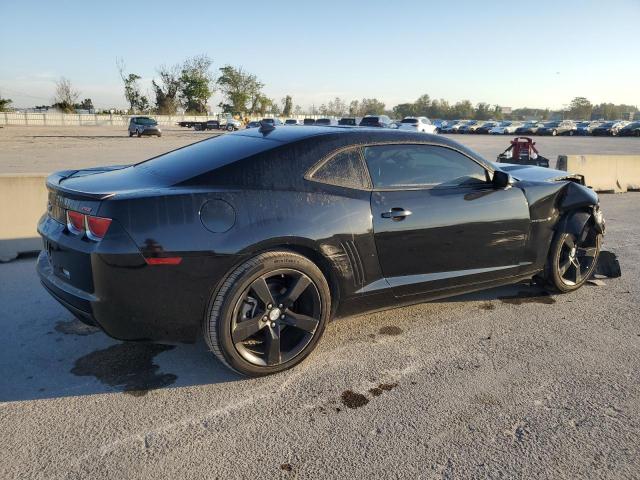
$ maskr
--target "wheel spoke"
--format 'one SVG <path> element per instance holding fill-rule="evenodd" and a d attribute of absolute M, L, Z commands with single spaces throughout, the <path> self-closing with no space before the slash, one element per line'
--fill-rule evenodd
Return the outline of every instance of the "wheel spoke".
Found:
<path fill-rule="evenodd" d="M 567 235 L 564 241 L 565 245 L 567 245 L 570 249 L 575 247 L 575 242 L 571 235 Z"/>
<path fill-rule="evenodd" d="M 575 270 L 575 274 L 574 276 L 575 280 L 574 280 L 576 284 L 580 283 L 580 282 L 582 279 L 581 268 L 580 263 L 576 260 L 574 264 Z"/>
<path fill-rule="evenodd" d="M 564 276 L 568 269 L 572 264 L 571 260 L 567 258 L 566 262 L 565 262 L 559 266 L 559 270 L 560 276 Z"/>
<path fill-rule="evenodd" d="M 264 304 L 265 306 L 276 303 L 275 302 L 264 277 L 260 277 L 253 282 L 250 287 Z"/>
<path fill-rule="evenodd" d="M 309 316 L 297 313 L 290 311 L 286 311 L 283 321 L 286 325 L 294 327 L 311 333 L 315 330 L 319 322 L 318 320 Z"/>
<path fill-rule="evenodd" d="M 280 326 L 277 322 L 274 327 L 269 328 L 266 335 L 265 348 L 265 360 L 268 365 L 274 365 L 279 364 L 281 360 L 280 343 Z"/>
<path fill-rule="evenodd" d="M 311 283 L 309 279 L 304 275 L 301 274 L 298 278 L 294 280 L 292 284 L 288 290 L 284 295 L 281 303 L 288 307 L 294 303 L 298 298 L 307 288 Z"/>
<path fill-rule="evenodd" d="M 253 318 L 247 319 L 237 323 L 237 324 L 232 332 L 232 339 L 234 343 L 238 343 L 243 341 L 256 333 L 264 327 L 264 323 L 262 323 L 260 315 Z"/>
<path fill-rule="evenodd" d="M 595 247 L 588 247 L 586 248 L 578 248 L 576 254 L 580 257 L 595 257 L 595 256 L 597 252 L 597 248 Z"/>

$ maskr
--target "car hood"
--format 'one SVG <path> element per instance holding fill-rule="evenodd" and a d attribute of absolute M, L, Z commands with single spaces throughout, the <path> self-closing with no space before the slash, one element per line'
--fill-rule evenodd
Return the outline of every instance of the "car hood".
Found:
<path fill-rule="evenodd" d="M 492 162 L 496 168 L 508 173 L 516 180 L 521 181 L 546 182 L 550 182 L 568 180 L 574 181 L 577 180 L 582 181 L 583 177 L 577 174 L 573 174 L 569 172 L 531 165 L 523 165 L 503 163 L 498 163 Z"/>

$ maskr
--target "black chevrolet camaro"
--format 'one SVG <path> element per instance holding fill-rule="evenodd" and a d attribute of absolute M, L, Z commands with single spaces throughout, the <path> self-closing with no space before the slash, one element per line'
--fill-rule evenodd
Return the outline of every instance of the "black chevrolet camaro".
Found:
<path fill-rule="evenodd" d="M 500 164 L 499 168 L 456 142 L 437 136 L 377 128 L 263 126 L 202 141 L 134 165 L 57 172 L 48 178 L 49 204 L 37 227 L 45 243 L 36 267 L 44 287 L 78 318 L 119 339 L 193 341 L 202 333 L 213 353 L 226 365 L 245 375 L 258 376 L 280 371 L 298 364 L 314 349 L 330 319 L 355 313 L 411 304 L 533 278 L 556 292 L 569 292 L 580 287 L 594 271 L 605 224 L 594 192 L 582 185 L 582 177 L 539 167 Z"/>

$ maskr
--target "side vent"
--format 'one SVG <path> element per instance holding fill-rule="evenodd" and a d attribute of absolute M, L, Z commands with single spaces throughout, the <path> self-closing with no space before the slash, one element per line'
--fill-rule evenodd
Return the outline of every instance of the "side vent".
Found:
<path fill-rule="evenodd" d="M 353 272 L 354 285 L 359 288 L 363 286 L 364 282 L 364 270 L 360 256 L 357 248 L 352 240 L 347 240 L 349 241 L 341 242 L 341 245 L 346 254 Z"/>

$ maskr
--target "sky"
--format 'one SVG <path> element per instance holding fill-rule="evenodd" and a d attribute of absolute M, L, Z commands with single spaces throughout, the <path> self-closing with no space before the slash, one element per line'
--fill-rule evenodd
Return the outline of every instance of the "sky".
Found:
<path fill-rule="evenodd" d="M 70 79 L 83 98 L 90 97 L 98 109 L 126 106 L 115 58 L 123 57 L 128 71 L 142 75 L 142 90 L 152 98 L 150 84 L 158 66 L 180 63 L 187 57 L 204 53 L 214 60 L 213 70 L 231 63 L 259 76 L 269 97 L 279 100 L 289 93 L 302 107 L 318 106 L 337 96 L 347 100 L 376 97 L 389 107 L 411 101 L 424 94 L 454 102 L 464 99 L 510 107 L 563 108 L 574 96 L 585 96 L 594 103 L 607 102 L 640 105 L 640 0 L 539 0 L 535 2 L 499 1 L 346 1 L 268 1 L 196 2 L 130 0 L 126 2 L 0 0 L 0 96 L 12 99 L 16 108 L 52 103 L 56 80 L 63 76 Z M 209 103 L 213 106 L 221 101 L 218 94 Z"/>

